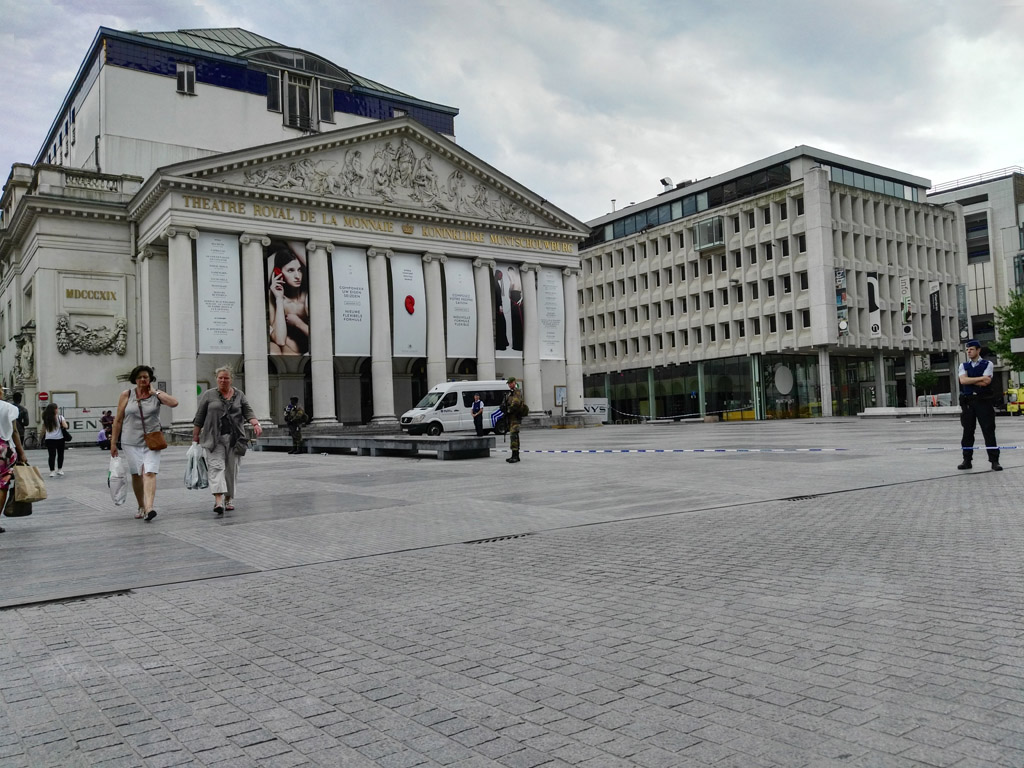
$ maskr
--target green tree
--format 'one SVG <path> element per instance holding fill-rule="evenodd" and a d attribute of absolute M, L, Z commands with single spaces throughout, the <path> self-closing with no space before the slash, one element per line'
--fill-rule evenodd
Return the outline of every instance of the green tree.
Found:
<path fill-rule="evenodd" d="M 929 368 L 924 368 L 917 371 L 914 375 L 914 384 L 916 391 L 920 394 L 931 394 L 938 383 L 939 377 L 935 371 Z"/>
<path fill-rule="evenodd" d="M 998 306 L 994 308 L 997 339 L 988 345 L 1010 369 L 1019 372 L 1024 371 L 1024 354 L 1015 354 L 1010 351 L 1011 339 L 1024 337 L 1024 292 L 1011 293 L 1009 302 L 1003 306 Z"/>

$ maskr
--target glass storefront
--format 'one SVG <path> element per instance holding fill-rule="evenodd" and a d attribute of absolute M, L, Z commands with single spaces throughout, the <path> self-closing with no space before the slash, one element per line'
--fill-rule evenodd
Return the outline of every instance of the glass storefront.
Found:
<path fill-rule="evenodd" d="M 817 417 L 822 415 L 821 398 L 817 356 L 767 354 L 761 357 L 762 389 L 764 396 L 764 413 L 766 419 L 783 419 Z"/>
<path fill-rule="evenodd" d="M 752 420 L 756 417 L 752 384 L 751 361 L 750 357 L 734 357 L 723 359 L 711 360 L 704 362 L 704 374 L 706 413 L 710 415 L 717 415 L 723 420 Z"/>

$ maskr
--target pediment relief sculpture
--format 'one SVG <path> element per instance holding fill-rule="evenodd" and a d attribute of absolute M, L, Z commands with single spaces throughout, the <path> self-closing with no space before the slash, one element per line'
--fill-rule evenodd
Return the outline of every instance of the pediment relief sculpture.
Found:
<path fill-rule="evenodd" d="M 302 191 L 313 195 L 396 204 L 511 223 L 531 225 L 536 223 L 535 216 L 510 198 L 494 189 L 467 171 L 456 167 L 425 148 L 404 138 L 356 145 L 297 160 L 263 165 L 244 172 L 241 179 L 225 179 L 246 186 L 269 189 Z"/>

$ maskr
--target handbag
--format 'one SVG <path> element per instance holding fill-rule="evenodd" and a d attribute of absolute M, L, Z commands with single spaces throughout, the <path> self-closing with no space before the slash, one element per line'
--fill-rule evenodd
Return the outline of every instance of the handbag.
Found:
<path fill-rule="evenodd" d="M 62 426 L 62 437 L 65 442 L 70 442 L 73 440 L 73 436 L 66 427 Z"/>
<path fill-rule="evenodd" d="M 47 496 L 46 488 L 40 473 L 36 467 L 28 465 L 15 465 L 12 470 L 14 480 L 15 502 L 32 502 L 45 500 Z"/>
<path fill-rule="evenodd" d="M 145 428 L 143 410 L 142 412 L 141 402 L 137 400 L 140 413 L 140 420 L 142 427 L 146 447 L 152 451 L 160 451 L 166 449 L 168 445 L 162 431 L 158 430 L 151 432 L 146 432 Z"/>

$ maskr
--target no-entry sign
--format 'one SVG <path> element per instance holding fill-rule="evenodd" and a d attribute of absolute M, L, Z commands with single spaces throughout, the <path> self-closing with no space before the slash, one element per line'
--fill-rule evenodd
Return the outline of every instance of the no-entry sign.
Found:
<path fill-rule="evenodd" d="M 41 401 L 47 401 L 49 397 L 47 392 L 39 392 L 38 395 L 38 400 Z"/>

